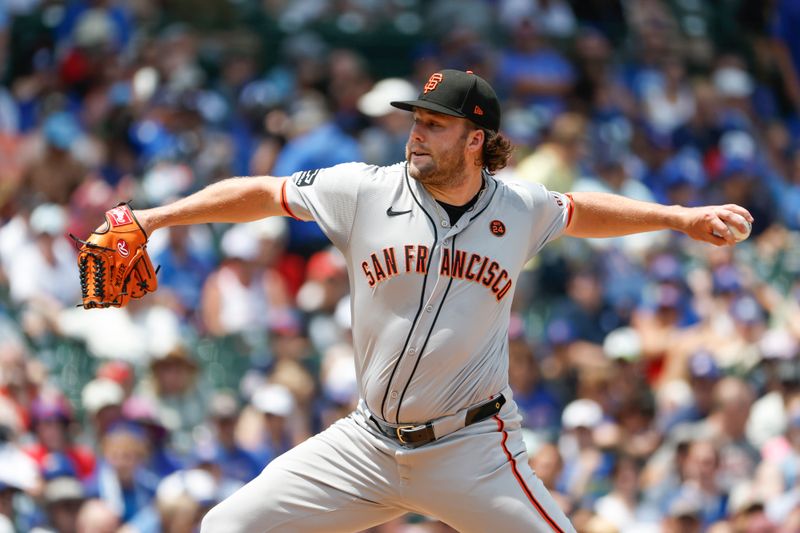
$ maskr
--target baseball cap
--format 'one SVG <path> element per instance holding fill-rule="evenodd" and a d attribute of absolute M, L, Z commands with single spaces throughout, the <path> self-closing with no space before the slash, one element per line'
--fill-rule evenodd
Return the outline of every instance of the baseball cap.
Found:
<path fill-rule="evenodd" d="M 121 406 L 125 398 L 125 392 L 120 384 L 105 378 L 96 378 L 85 385 L 82 391 L 81 398 L 83 407 L 89 414 L 93 415 L 99 412 L 103 408 L 111 406 Z"/>
<path fill-rule="evenodd" d="M 212 474 L 200 469 L 190 469 L 188 470 L 180 470 L 165 477 L 158 485 L 156 492 L 156 497 L 159 502 L 168 502 L 183 496 L 187 496 L 202 505 L 213 504 L 216 500 L 217 488 L 217 483 Z"/>
<path fill-rule="evenodd" d="M 641 338 L 638 332 L 634 329 L 630 327 L 620 327 L 610 332 L 605 338 L 603 342 L 603 352 L 609 359 L 631 362 L 638 360 L 642 354 L 642 349 Z"/>
<path fill-rule="evenodd" d="M 419 108 L 461 118 L 466 118 L 483 128 L 493 131 L 498 131 L 500 126 L 501 111 L 499 101 L 495 92 L 488 82 L 471 71 L 462 71 L 450 69 L 444 69 L 431 75 L 416 100 L 390 102 L 392 106 L 408 111 Z"/>
<path fill-rule="evenodd" d="M 118 360 L 113 360 L 104 363 L 96 370 L 96 378 L 108 379 L 124 386 L 126 384 L 134 377 L 134 371 L 130 364 L 124 361 Z"/>
<path fill-rule="evenodd" d="M 668 515 L 673 518 L 696 518 L 700 516 L 702 512 L 702 508 L 699 499 L 691 496 L 692 495 L 681 494 L 670 503 L 668 510 Z"/>
<path fill-rule="evenodd" d="M 30 218 L 30 226 L 33 232 L 39 235 L 46 234 L 46 235 L 55 236 L 61 235 L 64 231 L 68 221 L 68 217 L 66 211 L 62 206 L 55 204 L 48 203 L 37 206 L 32 212 Z"/>
<path fill-rule="evenodd" d="M 51 480 L 46 483 L 42 496 L 45 502 L 50 503 L 65 501 L 78 501 L 86 499 L 86 493 L 82 485 L 78 479 L 68 476 L 63 476 Z"/>
<path fill-rule="evenodd" d="M 778 360 L 790 360 L 796 357 L 800 348 L 800 344 L 793 334 L 784 328 L 775 328 L 767 331 L 757 343 L 763 359 Z"/>
<path fill-rule="evenodd" d="M 357 103 L 358 110 L 368 116 L 375 117 L 383 116 L 393 111 L 393 107 L 389 105 L 390 98 L 400 98 L 403 100 L 414 98 L 416 91 L 413 85 L 404 79 L 400 78 L 387 78 L 377 82 L 370 91 L 361 96 Z"/>
<path fill-rule="evenodd" d="M 722 373 L 718 365 L 714 356 L 711 352 L 701 349 L 691 355 L 688 363 L 690 375 L 695 378 L 706 379 L 716 379 L 721 377 Z"/>
<path fill-rule="evenodd" d="M 283 385 L 271 383 L 264 385 L 256 391 L 251 399 L 252 406 L 263 414 L 272 414 L 277 416 L 286 417 L 290 415 L 294 408 L 294 399 L 289 389 Z"/>
<path fill-rule="evenodd" d="M 763 495 L 755 484 L 749 481 L 745 481 L 737 484 L 730 490 L 728 507 L 731 515 L 736 515 L 758 509 L 763 509 L 765 505 L 765 500 Z"/>
<path fill-rule="evenodd" d="M 72 418 L 72 410 L 66 398 L 56 394 L 43 394 L 33 400 L 30 407 L 30 414 L 33 422 L 38 422 L 46 420 L 60 420 L 68 423 Z"/>
<path fill-rule="evenodd" d="M 240 409 L 237 397 L 230 391 L 217 391 L 212 397 L 209 403 L 209 414 L 212 418 L 223 419 L 230 419 L 238 416 Z"/>
<path fill-rule="evenodd" d="M 562 414 L 562 425 L 567 429 L 572 429 L 580 427 L 591 428 L 597 427 L 602 421 L 603 415 L 601 406 L 595 401 L 588 399 L 577 399 L 567 405 Z"/>

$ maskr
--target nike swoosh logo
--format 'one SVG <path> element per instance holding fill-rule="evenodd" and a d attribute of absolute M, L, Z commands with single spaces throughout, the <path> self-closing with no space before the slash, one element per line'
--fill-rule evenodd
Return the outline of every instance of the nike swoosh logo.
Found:
<path fill-rule="evenodd" d="M 391 206 L 387 209 L 386 214 L 390 217 L 392 217 L 401 215 L 406 214 L 411 212 L 411 210 L 399 211 L 394 211 L 392 207 Z"/>

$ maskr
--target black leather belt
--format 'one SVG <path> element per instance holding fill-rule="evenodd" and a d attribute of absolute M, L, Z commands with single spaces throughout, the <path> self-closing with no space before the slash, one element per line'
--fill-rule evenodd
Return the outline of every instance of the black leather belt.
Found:
<path fill-rule="evenodd" d="M 432 421 L 417 425 L 390 425 L 370 415 L 371 420 L 382 434 L 386 436 L 405 447 L 414 448 L 433 442 L 436 438 Z M 486 419 L 498 413 L 506 401 L 505 397 L 501 394 L 469 409 L 465 415 L 464 427 Z"/>

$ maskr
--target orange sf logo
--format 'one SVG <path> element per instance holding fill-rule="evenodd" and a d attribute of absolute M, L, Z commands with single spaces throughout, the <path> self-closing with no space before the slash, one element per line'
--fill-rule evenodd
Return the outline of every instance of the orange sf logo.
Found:
<path fill-rule="evenodd" d="M 504 235 L 506 231 L 505 225 L 502 221 L 498 220 L 492 220 L 490 224 L 490 231 L 494 236 L 500 237 Z"/>
<path fill-rule="evenodd" d="M 438 85 L 443 79 L 443 75 L 440 73 L 433 73 L 430 77 L 424 86 L 423 94 L 435 90 Z"/>

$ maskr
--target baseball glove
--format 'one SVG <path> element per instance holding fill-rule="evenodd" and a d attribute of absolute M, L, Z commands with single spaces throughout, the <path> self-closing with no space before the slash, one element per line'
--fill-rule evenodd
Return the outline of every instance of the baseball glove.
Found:
<path fill-rule="evenodd" d="M 105 223 L 84 241 L 70 235 L 80 246 L 78 257 L 78 263 L 82 295 L 82 305 L 85 309 L 115 307 L 124 307 L 131 298 L 140 298 L 149 292 L 154 292 L 157 288 L 157 274 L 146 251 L 147 235 L 134 216 L 129 206 L 124 202 L 105 213 Z"/>

